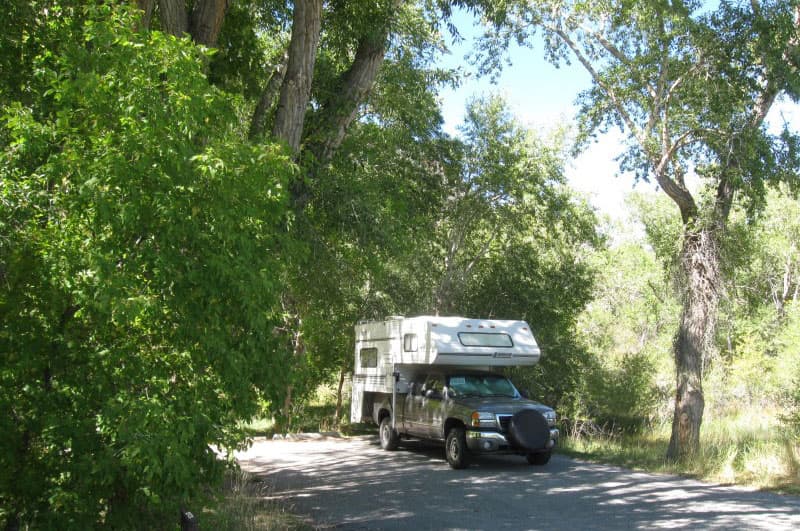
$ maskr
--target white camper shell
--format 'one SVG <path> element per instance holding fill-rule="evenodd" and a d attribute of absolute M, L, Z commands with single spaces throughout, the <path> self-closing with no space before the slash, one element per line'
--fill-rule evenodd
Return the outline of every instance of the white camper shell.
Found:
<path fill-rule="evenodd" d="M 351 421 L 358 423 L 373 417 L 374 394 L 391 394 L 393 403 L 397 394 L 408 393 L 409 378 L 427 366 L 455 366 L 482 369 L 513 366 L 532 366 L 540 360 L 540 350 L 528 324 L 524 321 L 477 319 L 458 317 L 419 316 L 415 317 L 389 317 L 382 321 L 362 321 L 355 326 L 355 363 L 352 388 Z"/>

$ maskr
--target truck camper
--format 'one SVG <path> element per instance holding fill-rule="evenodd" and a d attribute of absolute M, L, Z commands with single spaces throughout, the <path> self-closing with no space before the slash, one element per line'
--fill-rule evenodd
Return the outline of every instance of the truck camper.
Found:
<path fill-rule="evenodd" d="M 362 321 L 355 326 L 355 364 L 352 387 L 351 422 L 372 421 L 379 426 L 381 446 L 387 450 L 395 450 L 402 438 L 422 438 L 444 442 L 447 461 L 454 469 L 466 466 L 474 453 L 499 452 L 525 455 L 531 464 L 543 465 L 548 462 L 559 435 L 555 425 L 556 415 L 551 408 L 525 398 L 499 370 L 504 367 L 535 365 L 542 354 L 530 328 L 524 321 L 429 316 L 407 317 L 398 316 L 379 321 Z"/>

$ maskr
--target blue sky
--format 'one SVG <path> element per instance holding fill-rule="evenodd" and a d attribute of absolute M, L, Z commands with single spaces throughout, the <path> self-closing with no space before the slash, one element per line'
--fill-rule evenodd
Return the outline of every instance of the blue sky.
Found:
<path fill-rule="evenodd" d="M 463 121 L 466 103 L 472 98 L 490 94 L 498 94 L 504 97 L 514 115 L 525 125 L 539 131 L 551 129 L 555 126 L 572 122 L 575 114 L 575 101 L 580 91 L 589 87 L 591 79 L 579 64 L 556 68 L 544 59 L 542 48 L 524 48 L 514 45 L 508 53 L 513 65 L 504 68 L 495 85 L 487 78 L 478 78 L 464 57 L 472 48 L 474 38 L 481 32 L 474 27 L 472 16 L 459 11 L 455 16 L 454 23 L 466 40 L 457 46 L 448 41 L 451 53 L 442 60 L 442 66 L 463 68 L 472 75 L 458 88 L 442 90 L 440 94 L 446 131 L 456 135 L 456 128 Z M 634 184 L 632 175 L 621 175 L 614 159 L 621 151 L 622 133 L 611 132 L 598 140 L 568 166 L 567 175 L 572 187 L 586 195 L 591 203 L 602 213 L 623 222 L 627 217 L 623 198 L 633 190 L 656 193 L 656 186 L 645 183 Z M 800 106 L 784 100 L 775 106 L 770 115 L 773 124 L 782 124 L 784 119 L 789 121 L 795 130 L 800 129 Z"/>

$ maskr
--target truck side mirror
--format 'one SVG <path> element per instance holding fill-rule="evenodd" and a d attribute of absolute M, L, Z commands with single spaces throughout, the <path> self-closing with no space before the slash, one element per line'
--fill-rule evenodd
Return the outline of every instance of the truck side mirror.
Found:
<path fill-rule="evenodd" d="M 441 393 L 434 389 L 428 389 L 425 393 L 425 397 L 431 399 L 441 399 Z"/>

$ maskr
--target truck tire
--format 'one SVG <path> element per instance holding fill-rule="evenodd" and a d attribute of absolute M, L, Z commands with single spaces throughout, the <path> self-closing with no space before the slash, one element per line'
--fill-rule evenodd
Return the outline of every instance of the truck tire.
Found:
<path fill-rule="evenodd" d="M 547 452 L 532 453 L 528 453 L 526 457 L 529 464 L 537 466 L 541 466 L 546 465 L 549 461 L 551 457 L 551 451 L 545 451 Z"/>
<path fill-rule="evenodd" d="M 446 438 L 445 448 L 446 458 L 452 469 L 460 469 L 465 468 L 468 464 L 469 456 L 466 442 L 465 429 L 459 425 L 450 429 Z"/>
<path fill-rule="evenodd" d="M 399 442 L 399 435 L 393 428 L 391 418 L 390 416 L 385 416 L 380 423 L 379 432 L 380 444 L 383 449 L 389 451 L 397 449 Z"/>

